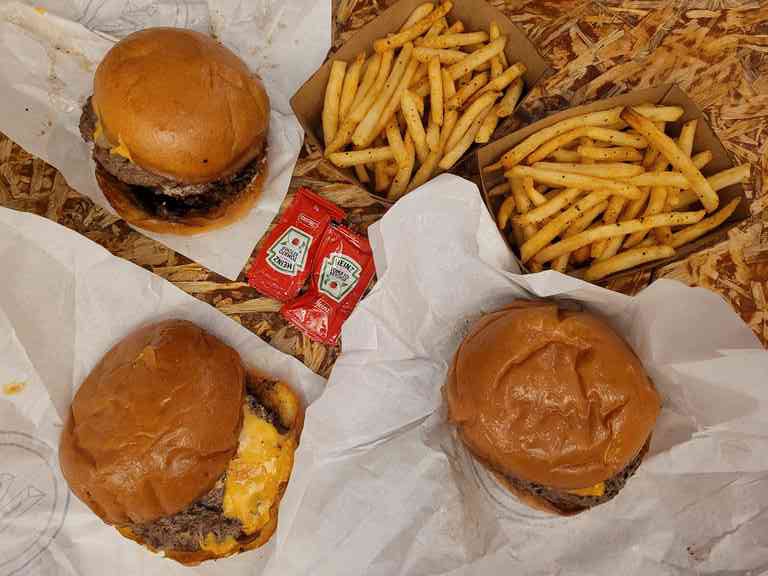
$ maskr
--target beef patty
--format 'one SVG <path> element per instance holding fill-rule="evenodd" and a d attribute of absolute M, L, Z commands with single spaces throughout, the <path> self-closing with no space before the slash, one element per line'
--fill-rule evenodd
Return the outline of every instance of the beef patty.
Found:
<path fill-rule="evenodd" d="M 209 533 L 213 533 L 219 542 L 230 536 L 237 540 L 245 536 L 240 521 L 224 516 L 223 503 L 226 475 L 224 473 L 218 480 L 211 491 L 183 510 L 171 516 L 161 518 L 152 522 L 128 524 L 123 527 L 129 528 L 141 540 L 154 549 L 193 552 L 201 550 L 201 543 Z M 269 422 L 281 431 L 282 427 L 276 414 L 262 404 L 252 394 L 246 394 L 246 400 L 250 408 L 261 418 Z M 252 534 L 248 537 L 253 537 L 258 534 Z"/>
<path fill-rule="evenodd" d="M 627 466 L 615 475 L 604 482 L 605 489 L 602 496 L 584 496 L 553 488 L 527 481 L 509 475 L 503 476 L 504 480 L 518 490 L 531 493 L 545 500 L 564 514 L 573 514 L 606 502 L 614 498 L 625 485 L 629 478 L 637 471 L 643 458 L 648 450 L 650 438 L 640 452 Z"/>
<path fill-rule="evenodd" d="M 153 216 L 169 221 L 192 216 L 204 216 L 217 210 L 237 198 L 264 167 L 266 160 L 266 146 L 253 160 L 237 173 L 210 183 L 198 184 L 184 184 L 146 170 L 120 155 L 111 153 L 104 143 L 96 142 L 93 137 L 97 122 L 90 96 L 83 107 L 79 125 L 81 136 L 86 141 L 94 144 L 93 157 L 101 168 L 122 182 L 129 185 L 127 190 L 137 205 Z"/>

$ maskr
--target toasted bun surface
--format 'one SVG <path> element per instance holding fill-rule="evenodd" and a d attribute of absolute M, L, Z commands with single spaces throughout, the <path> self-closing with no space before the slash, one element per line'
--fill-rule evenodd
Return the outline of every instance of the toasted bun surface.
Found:
<path fill-rule="evenodd" d="M 263 150 L 268 129 L 270 109 L 268 97 L 260 80 L 236 55 L 209 36 L 189 30 L 173 28 L 149 28 L 127 36 L 113 47 L 98 66 L 94 80 L 93 105 L 108 141 L 114 146 L 122 145 L 127 149 L 133 162 L 145 169 L 183 183 L 193 184 L 209 182 L 234 174 Z"/>
<path fill-rule="evenodd" d="M 63 473 L 74 493 L 107 523 L 116 524 L 149 522 L 178 512 L 208 492 L 223 473 L 238 447 L 245 388 L 245 372 L 237 352 L 190 322 L 171 320 L 141 328 L 117 344 L 106 354 L 77 391 L 60 443 L 60 460 Z"/>
<path fill-rule="evenodd" d="M 261 169 L 244 190 L 235 198 L 209 210 L 204 216 L 199 215 L 178 217 L 173 220 L 166 220 L 150 214 L 134 200 L 130 185 L 121 182 L 97 163 L 96 168 L 96 178 L 100 188 L 112 207 L 126 222 L 140 228 L 161 234 L 172 234 L 186 236 L 195 235 L 225 227 L 245 217 L 250 211 L 261 194 L 268 172 L 267 165 L 265 161 Z"/>
<path fill-rule="evenodd" d="M 450 420 L 457 425 L 460 437 L 472 453 L 496 472 L 554 488 L 570 489 L 587 488 L 611 478 L 639 454 L 651 432 L 660 409 L 660 399 L 638 359 L 626 343 L 603 321 L 588 313 L 559 310 L 557 304 L 542 302 L 517 302 L 508 308 L 483 317 L 471 330 L 455 355 L 445 388 Z"/>

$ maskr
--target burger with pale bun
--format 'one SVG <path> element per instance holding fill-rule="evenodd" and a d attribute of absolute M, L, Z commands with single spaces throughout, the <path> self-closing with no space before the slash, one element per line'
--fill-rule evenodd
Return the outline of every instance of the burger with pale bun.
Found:
<path fill-rule="evenodd" d="M 575 514 L 614 498 L 639 467 L 648 447 L 660 407 L 660 398 L 636 355 L 622 338 L 602 319 L 582 310 L 567 310 L 552 301 L 520 301 L 480 319 L 471 329 L 456 352 L 444 389 L 449 419 L 455 426 L 459 438 L 477 460 L 493 472 L 512 493 L 532 507 L 563 515 Z"/>
<path fill-rule="evenodd" d="M 262 82 L 237 55 L 207 35 L 190 30 L 174 28 L 150 28 L 129 35 L 111 48 L 96 70 L 92 95 L 84 105 L 80 121 L 80 131 L 84 140 L 92 144 L 98 184 L 113 208 L 129 223 L 152 232 L 185 235 L 197 234 L 226 226 L 246 216 L 259 196 L 267 174 L 266 152 L 270 113 L 270 103 Z"/>
<path fill-rule="evenodd" d="M 74 494 L 105 522 L 115 527 L 122 535 L 183 564 L 194 564 L 256 548 L 267 542 L 276 529 L 279 504 L 288 481 L 303 424 L 303 410 L 299 398 L 288 385 L 244 366 L 237 351 L 189 321 L 171 320 L 142 327 L 115 345 L 101 360 L 75 393 L 60 442 L 59 454 L 62 472 Z"/>

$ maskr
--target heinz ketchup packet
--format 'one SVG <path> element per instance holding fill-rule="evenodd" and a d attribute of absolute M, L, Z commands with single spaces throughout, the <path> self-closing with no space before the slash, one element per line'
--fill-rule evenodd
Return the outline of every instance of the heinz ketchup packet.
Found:
<path fill-rule="evenodd" d="M 311 287 L 306 293 L 293 302 L 283 305 L 280 314 L 311 338 L 330 345 L 335 344 L 340 334 L 342 326 L 364 293 L 375 272 L 373 257 L 368 240 L 345 227 L 329 226 L 320 244 L 313 270 Z"/>
<path fill-rule="evenodd" d="M 331 221 L 341 221 L 345 216 L 344 211 L 336 205 L 312 192 L 307 188 L 300 188 L 291 204 L 263 244 L 247 275 L 249 284 L 265 295 L 284 301 L 294 298 L 300 291 L 311 271 L 315 255 L 324 233 Z"/>

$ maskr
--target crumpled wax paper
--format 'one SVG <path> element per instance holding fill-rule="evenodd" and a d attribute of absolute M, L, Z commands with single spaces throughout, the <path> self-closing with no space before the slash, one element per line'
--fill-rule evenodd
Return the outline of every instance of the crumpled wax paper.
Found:
<path fill-rule="evenodd" d="M 659 280 L 633 298 L 552 272 L 521 276 L 473 184 L 446 174 L 399 201 L 370 232 L 380 281 L 343 327 L 343 350 L 323 396 L 311 406 L 291 485 L 282 505 L 277 563 L 283 575 L 456 575 L 463 574 L 598 575 L 757 575 L 768 569 L 768 355 L 745 324 L 716 293 Z M 646 460 L 616 499 L 574 517 L 562 518 L 537 512 L 519 503 L 461 447 L 446 419 L 440 390 L 454 352 L 470 324 L 482 314 L 499 308 L 514 299 L 539 296 L 574 301 L 603 315 L 624 336 L 642 360 L 664 401 Z"/>
<path fill-rule="evenodd" d="M 272 104 L 268 157 L 269 174 L 260 199 L 247 217 L 224 229 L 188 237 L 141 232 L 229 279 L 236 278 L 254 247 L 275 216 L 288 190 L 292 171 L 303 143 L 303 132 L 290 107 L 289 100 L 294 91 L 321 65 L 331 44 L 331 4 L 326 0 L 259 0 L 251 2 L 232 0 L 35 0 L 12 2 L 0 1 L 0 130 L 27 150 L 58 168 L 72 187 L 114 213 L 96 182 L 90 148 L 80 137 L 78 126 L 82 106 L 92 91 L 93 74 L 103 56 L 116 40 L 134 31 L 151 26 L 187 27 L 212 34 L 238 54 L 264 81 Z"/>
<path fill-rule="evenodd" d="M 100 575 L 106 573 L 140 575 L 192 574 L 260 575 L 275 551 L 275 537 L 264 548 L 191 569 L 152 553 L 121 536 L 70 493 L 60 471 L 57 456 L 59 436 L 73 393 L 97 362 L 115 343 L 143 324 L 169 318 L 183 318 L 195 322 L 237 349 L 245 362 L 292 385 L 309 404 L 323 392 L 325 381 L 295 359 L 274 349 L 245 328 L 148 271 L 113 256 L 86 238 L 43 218 L 0 208 L 0 267 L 5 273 L 0 285 L 0 575 Z"/>

